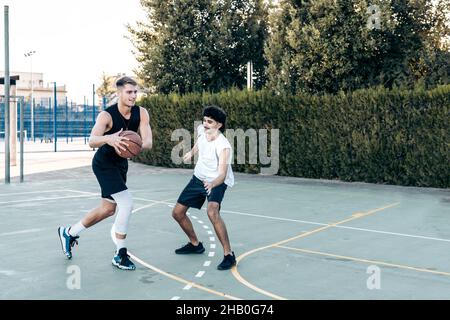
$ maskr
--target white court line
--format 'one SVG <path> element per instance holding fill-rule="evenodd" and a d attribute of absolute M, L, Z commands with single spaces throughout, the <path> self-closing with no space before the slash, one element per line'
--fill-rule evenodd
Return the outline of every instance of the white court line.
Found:
<path fill-rule="evenodd" d="M 209 237 L 209 240 L 213 242 L 214 240 L 215 242 L 215 237 Z"/>
<path fill-rule="evenodd" d="M 450 242 L 450 239 L 441 238 L 425 236 L 402 233 L 383 231 L 374 229 L 360 228 L 340 225 L 332 227 L 339 228 L 367 232 L 384 234 L 403 237 L 415 238 L 427 240 L 446 242 Z M 322 226 L 330 226 L 330 224 L 323 223 L 311 221 L 283 218 L 263 215 L 253 214 L 235 211 L 227 210 L 221 210 L 222 212 L 235 214 L 239 215 L 257 217 L 267 219 L 300 223 Z M 153 202 L 164 202 L 160 201 L 145 199 L 141 199 L 141 200 Z M 165 202 L 168 206 L 173 204 Z M 212 232 L 207 230 L 208 234 L 212 234 Z"/>
<path fill-rule="evenodd" d="M 203 225 L 204 221 L 199 220 L 197 216 L 193 216 L 193 214 L 191 217 L 204 227 L 206 230 L 207 228 L 207 226 Z M 205 271 L 200 271 L 194 276 L 197 278 L 201 278 L 205 273 Z M 188 284 L 182 289 L 185 290 L 190 290 L 192 287 L 192 283 Z M 211 261 L 205 261 L 203 265 L 204 266 L 209 266 L 211 263 Z M 190 215 L 190 214 L 191 213 L 187 212 L 188 215 Z M 213 247 L 212 244 L 211 247 Z M 211 236 L 210 239 L 211 241 Z M 215 245 L 214 246 L 215 248 Z"/>
<path fill-rule="evenodd" d="M 175 199 L 173 198 L 159 201 L 155 200 L 132 196 L 133 200 L 139 200 L 149 202 L 165 204 L 169 206 L 172 206 L 172 203 L 168 202 L 169 201 Z M 132 193 L 132 190 L 131 191 Z"/>
<path fill-rule="evenodd" d="M 192 286 L 200 290 L 219 296 L 223 298 L 226 298 L 234 300 L 241 300 L 241 299 L 224 293 L 220 292 L 214 290 L 195 283 L 186 280 L 177 276 L 173 275 L 158 268 L 147 263 L 135 256 L 130 252 L 128 252 L 128 253 L 132 259 L 133 259 L 145 267 L 161 274 L 173 280 L 184 283 L 185 284 L 192 284 Z"/>
<path fill-rule="evenodd" d="M 204 230 L 205 229 L 209 229 L 209 227 L 205 225 L 203 225 Z"/>
<path fill-rule="evenodd" d="M 194 276 L 198 278 L 199 278 L 203 276 L 205 273 L 205 271 L 200 271 Z"/>
<path fill-rule="evenodd" d="M 63 192 L 74 192 L 81 193 L 85 193 L 87 192 L 73 191 L 75 190 L 61 189 L 56 189 L 54 190 L 46 190 L 38 191 L 26 192 L 14 193 L 10 193 L 0 194 L 0 198 L 2 196 L 12 196 L 21 195 L 36 194 L 44 193 Z"/>
<path fill-rule="evenodd" d="M 153 203 L 146 205 L 133 210 L 132 213 L 135 213 L 139 211 L 147 208 L 150 207 L 161 204 L 162 203 Z"/>
<path fill-rule="evenodd" d="M 39 232 L 43 230 L 44 229 L 40 229 L 34 228 L 36 229 L 29 229 L 17 231 L 13 232 L 5 233 L 0 234 L 0 236 L 5 236 L 14 235 L 23 234 Z"/>
<path fill-rule="evenodd" d="M 338 228 L 367 232 L 384 234 L 389 235 L 405 237 L 436 241 L 445 242 L 450 242 L 450 239 L 440 238 L 425 236 L 400 233 L 384 231 L 372 229 L 352 227 L 348 226 L 338 225 L 340 226 L 332 226 Z M 221 210 L 222 212 L 235 214 L 239 215 L 257 217 L 267 219 L 300 223 L 323 226 L 330 226 L 330 224 L 323 223 L 310 221 L 284 218 L 263 215 L 253 214 L 235 211 L 225 210 Z M 25 202 L 39 201 L 56 200 L 69 198 L 90 197 L 87 195 L 85 196 L 81 195 L 79 196 L 74 196 L 60 197 L 40 199 L 34 199 L 22 200 L 6 202 L 0 202 L 0 204 L 16 203 Z M 151 202 L 156 203 L 162 203 L 170 206 L 173 204 L 168 202 L 141 198 L 133 197 L 133 199 Z M 69 190 L 75 192 L 81 192 L 83 191 Z M 92 195 L 97 195 L 99 194 L 92 193 L 88 193 Z M 208 229 L 208 226 L 202 226 L 206 229 Z M 212 234 L 212 232 L 208 230 L 208 234 Z"/>
<path fill-rule="evenodd" d="M 406 237 L 423 239 L 427 240 L 431 240 L 445 242 L 450 242 L 450 239 L 431 237 L 426 236 L 414 235 L 402 233 L 383 231 L 372 229 L 352 227 L 348 226 L 339 225 L 332 227 L 360 231 L 375 233 L 386 234 L 390 235 Z M 301 220 L 290 219 L 263 215 L 252 214 L 234 211 L 220 210 L 223 212 L 247 216 L 251 216 L 268 219 L 293 222 L 308 224 L 323 226 L 330 226 L 330 224 L 316 222 Z"/>
<path fill-rule="evenodd" d="M 8 276 L 12 276 L 16 274 L 17 273 L 13 270 L 0 270 L 0 274 Z"/>
<path fill-rule="evenodd" d="M 440 238 L 431 237 L 425 236 L 415 235 L 400 233 L 383 231 L 377 230 L 360 228 L 345 226 L 336 226 L 339 228 L 354 230 L 361 231 L 376 233 L 398 236 L 406 237 L 423 239 L 427 240 L 431 240 L 445 242 L 450 242 L 450 239 Z"/>
<path fill-rule="evenodd" d="M 214 233 L 210 230 L 209 230 L 206 232 L 210 235 L 212 235 Z"/>
<path fill-rule="evenodd" d="M 92 197 L 92 195 L 79 195 L 75 196 L 68 196 L 60 197 L 42 198 L 32 199 L 20 200 L 8 201 L 0 202 L 0 204 L 22 203 L 27 202 L 32 202 L 45 201 L 56 200 L 74 198 L 81 198 Z"/>
<path fill-rule="evenodd" d="M 216 244 L 210 244 L 210 248 L 213 249 L 217 248 L 216 247 Z"/>
<path fill-rule="evenodd" d="M 82 191 L 70 189 L 64 189 L 71 192 L 75 192 L 85 194 L 90 194 L 94 196 L 94 195 L 96 196 L 101 194 L 97 192 L 92 192 Z"/>
<path fill-rule="evenodd" d="M 309 224 L 323 226 L 328 226 L 328 224 L 324 223 L 315 222 L 303 220 L 290 219 L 263 215 L 254 214 L 239 212 L 235 211 L 221 210 L 222 212 L 235 214 L 240 215 L 256 217 L 278 220 L 282 221 L 295 222 Z"/>
<path fill-rule="evenodd" d="M 135 213 L 139 211 L 147 208 L 150 207 L 160 204 L 161 203 L 152 203 L 132 210 L 132 213 Z M 117 244 L 115 240 L 114 229 L 114 223 L 110 231 L 111 239 L 115 245 L 116 244 Z"/>
<path fill-rule="evenodd" d="M 208 255 L 208 257 L 213 257 L 215 254 L 215 252 L 209 252 Z"/>
<path fill-rule="evenodd" d="M 171 300 L 178 300 L 181 298 L 179 296 L 175 296 L 170 299 Z"/>

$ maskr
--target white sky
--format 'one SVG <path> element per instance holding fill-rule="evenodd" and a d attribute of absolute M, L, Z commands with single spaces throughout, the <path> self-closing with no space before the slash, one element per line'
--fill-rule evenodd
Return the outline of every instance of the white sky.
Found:
<path fill-rule="evenodd" d="M 68 91 L 67 96 L 73 101 L 82 102 L 85 95 L 92 102 L 92 84 L 98 86 L 101 82 L 102 71 L 108 74 L 125 73 L 131 75 L 133 70 L 137 67 L 137 62 L 131 51 L 133 47 L 130 40 L 124 38 L 128 33 L 126 26 L 127 22 L 135 27 L 137 21 L 145 21 L 145 14 L 138 0 L 5 0 L 0 2 L 1 17 L 0 30 L 0 70 L 4 70 L 4 6 L 9 5 L 10 71 L 29 72 L 31 69 L 30 58 L 25 58 L 24 53 L 33 50 L 37 51 L 33 58 L 33 72 L 40 72 L 44 74 L 44 83 L 56 81 L 58 86 L 65 84 Z"/>

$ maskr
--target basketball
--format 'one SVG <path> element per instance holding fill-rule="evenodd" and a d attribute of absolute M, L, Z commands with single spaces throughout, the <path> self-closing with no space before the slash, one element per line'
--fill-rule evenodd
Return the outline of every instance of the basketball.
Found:
<path fill-rule="evenodd" d="M 140 136 L 135 132 L 130 130 L 127 130 L 120 133 L 119 136 L 129 139 L 130 140 L 125 142 L 130 146 L 126 147 L 125 146 L 126 150 L 120 150 L 121 152 L 120 156 L 124 158 L 131 158 L 137 155 L 142 149 L 142 140 Z"/>

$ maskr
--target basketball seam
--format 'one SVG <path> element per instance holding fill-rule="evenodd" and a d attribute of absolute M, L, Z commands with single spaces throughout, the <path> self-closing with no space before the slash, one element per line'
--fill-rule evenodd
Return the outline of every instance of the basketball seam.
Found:
<path fill-rule="evenodd" d="M 126 150 L 132 156 L 129 158 L 136 156 L 141 150 L 137 153 L 136 154 L 129 149 L 128 146 L 124 146 Z M 120 134 L 121 137 L 132 136 L 136 134 L 137 135 L 140 137 L 138 134 L 133 131 L 133 133 L 130 133 Z M 142 143 L 140 144 L 132 140 L 127 140 L 126 143 L 131 142 L 138 146 L 142 149 Z"/>
<path fill-rule="evenodd" d="M 142 142 L 141 144 L 137 143 L 136 142 L 132 140 L 127 140 L 130 142 L 132 142 L 141 147 L 142 147 Z M 134 135 L 132 134 L 125 134 L 120 136 L 125 137 L 130 135 Z"/>
<path fill-rule="evenodd" d="M 126 146 L 125 145 L 125 149 L 132 155 L 132 157 L 136 156 L 139 152 L 135 154 Z"/>
<path fill-rule="evenodd" d="M 140 151 L 137 153 L 136 154 L 129 149 L 127 145 L 126 147 L 125 147 L 127 151 L 131 154 L 132 154 L 133 157 L 137 155 Z M 143 146 L 131 140 L 127 141 L 130 142 L 131 142 L 137 145 L 141 148 Z"/>
<path fill-rule="evenodd" d="M 139 146 L 140 147 L 142 147 L 142 144 L 140 144 L 134 141 L 130 140 L 128 140 L 127 143 L 130 142 L 131 142 Z"/>

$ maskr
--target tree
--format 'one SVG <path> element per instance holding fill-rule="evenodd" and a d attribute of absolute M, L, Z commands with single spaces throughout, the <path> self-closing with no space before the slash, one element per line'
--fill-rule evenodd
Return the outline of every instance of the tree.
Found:
<path fill-rule="evenodd" d="M 215 15 L 213 30 L 216 39 L 211 57 L 211 63 L 215 70 L 212 86 L 213 90 L 216 91 L 233 87 L 244 88 L 246 84 L 246 65 L 248 61 L 252 61 L 254 66 L 255 88 L 261 88 L 265 82 L 265 74 L 266 62 L 263 55 L 265 42 L 267 37 L 267 32 L 268 8 L 263 0 L 225 0 L 221 1 L 216 1 L 214 9 Z"/>
<path fill-rule="evenodd" d="M 148 19 L 146 23 L 140 21 L 136 28 L 129 27 L 132 41 L 137 50 L 136 54 L 140 65 L 137 74 L 144 82 L 147 87 L 151 88 L 156 92 L 168 93 L 173 92 L 183 93 L 197 91 L 217 91 L 234 86 L 242 87 L 245 82 L 243 67 L 249 59 L 256 61 L 259 78 L 263 82 L 264 68 L 263 48 L 266 32 L 267 11 L 263 0 L 218 0 L 214 1 L 206 0 L 175 0 L 170 2 L 159 0 L 141 0 L 142 5 L 147 14 Z"/>
<path fill-rule="evenodd" d="M 117 78 L 118 77 L 107 75 L 107 74 L 103 72 L 102 74 L 100 87 L 99 85 L 98 88 L 97 86 L 96 93 L 99 98 L 102 102 L 104 97 L 105 98 L 107 102 L 112 101 L 115 97 L 116 90 L 115 87 L 115 82 Z"/>
<path fill-rule="evenodd" d="M 212 40 L 211 33 L 211 6 L 208 0 L 175 0 L 170 2 L 158 0 L 142 0 L 141 3 L 147 13 L 148 19 L 147 23 L 140 22 L 137 29 L 129 28 L 133 42 L 138 51 L 138 60 L 141 65 L 138 71 L 138 75 L 148 87 L 153 87 L 155 91 L 165 93 L 173 91 L 181 93 L 207 89 L 202 80 L 209 77 L 212 70 L 207 58 L 208 42 Z"/>
<path fill-rule="evenodd" d="M 380 84 L 387 87 L 398 86 L 412 86 L 420 81 L 434 83 L 440 79 L 433 68 L 433 61 L 444 62 L 441 46 L 443 36 L 449 35 L 446 15 L 449 11 L 447 0 L 438 0 L 434 6 L 431 0 L 375 0 L 370 2 L 363 0 L 348 1 L 344 0 L 282 0 L 277 12 L 271 16 L 270 27 L 270 35 L 264 52 L 269 65 L 266 71 L 268 79 L 268 87 L 277 91 L 336 92 L 340 90 L 351 90 Z"/>
<path fill-rule="evenodd" d="M 435 62 L 440 61 L 446 51 L 443 41 L 445 37 L 449 35 L 448 20 L 446 16 L 450 11 L 450 3 L 445 0 L 434 1 L 430 0 L 399 0 L 390 2 L 389 9 L 390 15 L 385 17 L 391 26 L 378 34 L 379 39 L 384 40 L 379 47 L 382 53 L 381 58 L 380 83 L 387 87 L 397 86 L 406 87 L 411 87 L 418 83 L 436 84 L 449 75 L 442 74 L 441 70 L 436 73 Z M 449 68 L 450 60 L 445 64 L 439 66 L 445 70 Z M 435 78 L 441 71 L 441 77 Z"/>

